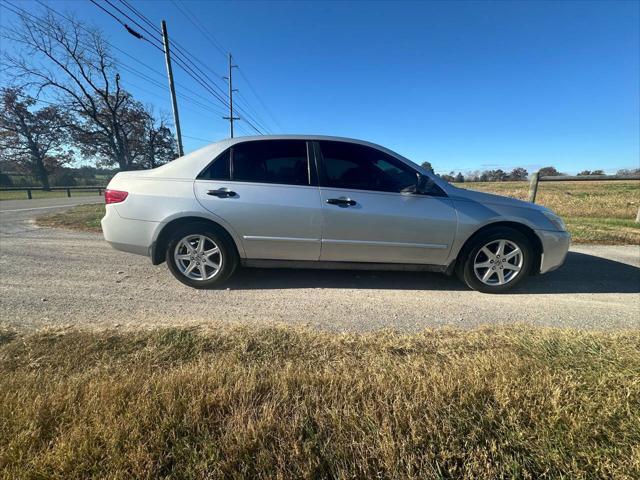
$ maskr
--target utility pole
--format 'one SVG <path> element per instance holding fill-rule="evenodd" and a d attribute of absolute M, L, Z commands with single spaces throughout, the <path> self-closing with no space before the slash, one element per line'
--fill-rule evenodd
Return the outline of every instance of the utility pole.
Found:
<path fill-rule="evenodd" d="M 176 133 L 177 143 L 179 156 L 184 156 L 178 109 L 178 108 L 173 77 L 167 29 L 165 20 L 162 20 L 161 24 L 165 57 L 172 103 L 173 114 Z"/>
<path fill-rule="evenodd" d="M 232 69 L 238 66 L 232 64 L 232 56 L 230 52 L 228 55 L 228 77 L 224 77 L 228 82 L 228 90 L 229 112 L 229 116 L 222 118 L 230 120 L 230 138 L 234 138 L 234 128 L 233 124 L 234 120 L 239 120 L 241 117 L 234 117 L 233 110 L 233 92 L 238 90 L 233 88 L 232 79 Z"/>

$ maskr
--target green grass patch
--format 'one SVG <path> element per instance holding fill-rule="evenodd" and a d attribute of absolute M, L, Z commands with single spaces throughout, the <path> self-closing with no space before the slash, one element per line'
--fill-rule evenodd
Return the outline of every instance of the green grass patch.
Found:
<path fill-rule="evenodd" d="M 52 191 L 32 190 L 32 199 L 55 198 L 62 198 L 67 197 L 66 191 L 60 191 L 56 190 Z M 0 200 L 27 200 L 28 198 L 27 191 L 4 191 L 0 190 Z M 71 198 L 79 196 L 98 196 L 97 189 L 91 190 L 71 190 Z"/>
<path fill-rule="evenodd" d="M 596 244 L 621 244 L 640 245 L 640 224 L 631 219 L 605 218 L 599 218 L 569 217 L 565 219 L 568 229 L 572 234 L 572 239 L 575 243 Z"/>
<path fill-rule="evenodd" d="M 90 332 L 70 330 L 22 334 L 7 331 L 0 335 L 0 471 L 5 478 L 416 478 L 639 478 L 640 470 L 640 331 L 605 333 L 517 327 L 471 330 L 438 330 L 410 335 L 383 332 L 364 334 L 333 334 L 293 328 L 228 327 L 206 332 L 192 329 Z"/>
<path fill-rule="evenodd" d="M 101 232 L 101 220 L 105 214 L 105 204 L 92 204 L 90 205 L 79 205 L 63 212 L 48 214 L 41 216 L 36 219 L 36 223 L 41 226 L 57 228 L 64 228 L 84 231 L 97 232 Z"/>

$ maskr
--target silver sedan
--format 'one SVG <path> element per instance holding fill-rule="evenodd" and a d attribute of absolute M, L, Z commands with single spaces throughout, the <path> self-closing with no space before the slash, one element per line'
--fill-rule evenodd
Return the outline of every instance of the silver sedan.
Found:
<path fill-rule="evenodd" d="M 166 261 L 171 272 L 182 282 L 198 289 L 221 286 L 240 265 L 251 267 L 328 268 L 419 270 L 456 274 L 471 288 L 488 293 L 506 292 L 530 275 L 548 272 L 562 265 L 571 241 L 561 217 L 541 206 L 500 196 L 456 188 L 393 151 L 368 142 L 335 137 L 289 135 L 233 138 L 218 142 L 152 170 L 117 173 L 106 191 L 106 214 L 102 221 L 105 239 L 116 249 L 149 256 L 155 265 Z"/>

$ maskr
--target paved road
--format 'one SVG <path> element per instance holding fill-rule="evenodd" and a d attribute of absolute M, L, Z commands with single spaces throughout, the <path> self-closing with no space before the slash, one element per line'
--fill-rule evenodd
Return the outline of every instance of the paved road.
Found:
<path fill-rule="evenodd" d="M 100 201 L 95 197 L 65 199 L 24 201 L 0 201 L 0 304 L 3 324 L 33 328 L 51 325 L 83 325 L 92 327 L 140 325 L 214 324 L 225 321 L 303 324 L 334 330 L 362 330 L 389 328 L 410 331 L 443 325 L 469 327 L 481 324 L 512 323 L 601 329 L 640 328 L 640 247 L 581 246 L 572 248 L 564 268 L 550 274 L 529 279 L 520 289 L 509 295 L 487 295 L 467 290 L 455 279 L 436 274 L 417 273 L 280 270 L 242 270 L 233 279 L 228 289 L 201 291 L 190 289 L 175 281 L 164 265 L 152 266 L 147 258 L 114 251 L 98 235 L 34 227 L 32 219 L 54 208 L 38 209 L 47 206 Z"/>

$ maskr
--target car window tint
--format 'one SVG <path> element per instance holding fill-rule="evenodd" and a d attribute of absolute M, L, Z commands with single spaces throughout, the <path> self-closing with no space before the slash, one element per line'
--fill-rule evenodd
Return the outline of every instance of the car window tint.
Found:
<path fill-rule="evenodd" d="M 238 144 L 233 147 L 233 180 L 263 183 L 272 183 L 298 185 L 309 185 L 309 169 L 307 155 L 306 140 L 270 140 L 248 142 Z"/>
<path fill-rule="evenodd" d="M 201 174 L 198 178 L 212 180 L 230 180 L 230 149 L 228 149 L 218 156 Z"/>
<path fill-rule="evenodd" d="M 325 177 L 324 186 L 339 188 L 358 189 L 391 192 L 400 192 L 405 189 L 416 184 L 417 177 L 415 172 L 408 166 L 384 152 L 371 147 L 343 142 L 321 141 L 320 146 L 322 153 Z"/>

